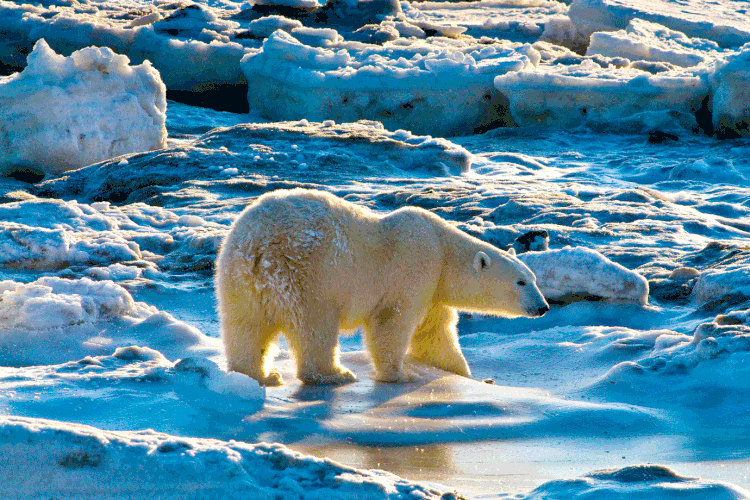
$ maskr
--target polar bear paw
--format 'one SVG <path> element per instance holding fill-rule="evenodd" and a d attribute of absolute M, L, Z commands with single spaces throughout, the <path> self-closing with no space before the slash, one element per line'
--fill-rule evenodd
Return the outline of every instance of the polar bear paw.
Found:
<path fill-rule="evenodd" d="M 352 371 L 344 367 L 340 367 L 335 373 L 325 374 L 327 373 L 316 373 L 304 374 L 299 377 L 305 385 L 339 385 L 351 383 L 357 381 L 357 377 Z"/>
<path fill-rule="evenodd" d="M 419 380 L 419 376 L 415 373 L 409 370 L 403 370 L 399 371 L 394 371 L 382 372 L 376 377 L 376 381 L 386 383 L 409 383 L 414 382 Z"/>
<path fill-rule="evenodd" d="M 263 385 L 269 387 L 275 387 L 283 385 L 283 380 L 282 376 L 278 370 L 274 369 L 269 371 L 268 375 L 263 378 L 259 380 L 260 385 Z"/>

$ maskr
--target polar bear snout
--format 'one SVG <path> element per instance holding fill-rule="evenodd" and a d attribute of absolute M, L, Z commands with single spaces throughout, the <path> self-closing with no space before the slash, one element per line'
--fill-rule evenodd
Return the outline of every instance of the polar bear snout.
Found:
<path fill-rule="evenodd" d="M 546 314 L 550 309 L 548 305 L 544 305 L 544 306 L 538 308 L 534 310 L 529 310 L 528 312 L 530 317 L 540 317 Z"/>

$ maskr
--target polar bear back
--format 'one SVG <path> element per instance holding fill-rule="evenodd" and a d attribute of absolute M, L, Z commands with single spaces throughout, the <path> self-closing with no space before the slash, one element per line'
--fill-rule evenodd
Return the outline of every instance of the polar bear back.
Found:
<path fill-rule="evenodd" d="M 283 316 L 289 311 L 290 317 L 278 318 L 282 325 L 294 321 L 293 315 L 316 304 L 302 303 L 301 299 L 319 302 L 320 307 L 339 308 L 343 329 L 360 326 L 379 302 L 390 301 L 430 300 L 422 297 L 436 287 L 442 265 L 441 243 L 433 223 L 427 220 L 420 209 L 404 208 L 383 216 L 324 192 L 296 189 L 289 191 L 278 191 L 261 196 L 241 214 L 224 242 L 217 266 L 219 270 L 233 269 L 233 277 L 218 271 L 217 280 L 226 279 L 236 281 L 238 286 L 257 294 L 259 299 Z"/>

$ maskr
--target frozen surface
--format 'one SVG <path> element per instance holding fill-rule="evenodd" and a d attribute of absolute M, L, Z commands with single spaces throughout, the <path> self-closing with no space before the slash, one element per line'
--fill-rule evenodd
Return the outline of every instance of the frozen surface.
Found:
<path fill-rule="evenodd" d="M 71 280 L 54 277 L 44 277 L 27 284 L 8 280 L 1 281 L 2 300 L 0 306 L 2 366 L 27 366 L 51 364 L 80 359 L 93 355 L 109 354 L 120 348 L 134 344 L 147 345 L 160 350 L 173 359 L 179 359 L 191 353 L 216 354 L 218 349 L 216 340 L 204 336 L 200 331 L 149 305 L 135 301 L 127 290 L 111 281 L 93 281 L 88 278 Z M 160 358 L 165 358 L 160 352 L 152 351 Z"/>
<path fill-rule="evenodd" d="M 166 145 L 166 89 L 157 71 L 148 62 L 130 67 L 128 58 L 114 53 L 108 48 L 89 48 L 78 50 L 68 58 L 55 53 L 44 40 L 39 40 L 29 56 L 27 67 L 21 72 L 0 80 L 0 168 L 0 174 L 23 169 L 45 174 L 56 174 L 123 154 L 158 149 Z"/>

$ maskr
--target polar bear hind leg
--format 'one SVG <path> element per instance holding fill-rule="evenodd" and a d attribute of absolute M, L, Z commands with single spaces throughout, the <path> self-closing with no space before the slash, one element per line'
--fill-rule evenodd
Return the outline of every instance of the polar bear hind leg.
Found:
<path fill-rule="evenodd" d="M 245 374 L 257 380 L 261 385 L 272 386 L 280 386 L 283 382 L 281 374 L 276 370 L 269 370 L 269 366 L 272 361 L 269 353 L 272 344 L 279 332 L 278 327 L 271 321 L 267 317 L 252 300 L 244 289 L 233 288 L 231 282 L 225 282 L 219 291 L 222 304 L 246 304 L 241 308 L 235 307 L 231 309 L 221 308 L 224 345 L 232 348 L 225 348 L 230 370 Z"/>
<path fill-rule="evenodd" d="M 434 367 L 466 377 L 471 378 L 470 370 L 467 362 L 461 351 L 458 341 L 456 325 L 458 321 L 458 314 L 454 308 L 438 304 L 431 307 L 422 323 L 417 327 L 409 345 L 409 355 L 418 361 Z"/>

